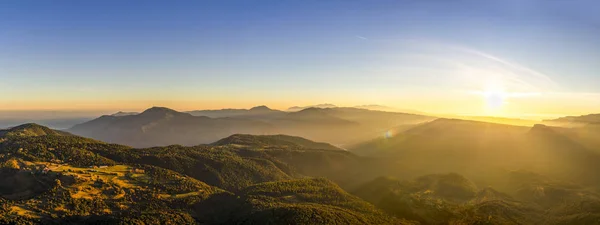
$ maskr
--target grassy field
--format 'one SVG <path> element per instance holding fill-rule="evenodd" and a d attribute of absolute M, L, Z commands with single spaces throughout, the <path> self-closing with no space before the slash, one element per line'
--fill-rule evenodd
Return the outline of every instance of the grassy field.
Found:
<path fill-rule="evenodd" d="M 71 165 L 46 162 L 27 162 L 27 166 L 31 170 L 23 173 L 34 177 L 44 177 L 47 172 L 49 176 L 54 176 L 58 173 L 64 175 L 59 177 L 60 185 L 62 190 L 66 190 L 72 198 L 83 200 L 92 200 L 97 199 L 112 200 L 117 203 L 118 208 L 105 208 L 103 213 L 109 213 L 113 210 L 126 210 L 131 205 L 126 199 L 126 195 L 150 188 L 154 188 L 154 184 L 153 173 L 141 169 L 126 165 L 120 165 L 101 167 L 86 168 L 80 167 L 75 167 Z M 47 213 L 58 215 L 65 213 L 73 209 L 66 205 L 53 206 L 50 210 L 42 211 L 38 208 L 32 208 L 30 204 L 34 202 L 23 203 L 15 202 L 7 205 L 7 209 L 11 216 L 31 218 L 41 218 L 40 215 Z M 155 194 L 157 198 L 168 200 L 200 196 L 206 194 L 203 190 L 195 189 L 195 191 L 184 193 L 171 193 L 164 190 Z M 173 179 L 180 180 L 185 178 L 175 176 Z M 47 171 L 42 172 L 42 168 L 47 168 Z M 43 181 L 47 183 L 51 181 Z"/>
<path fill-rule="evenodd" d="M 15 205 L 10 208 L 11 212 L 17 215 L 17 216 L 21 216 L 33 218 L 39 218 L 39 215 L 38 215 L 31 211 L 25 208 L 27 207 L 19 205 Z"/>
<path fill-rule="evenodd" d="M 118 165 L 101 168 L 87 168 L 75 167 L 63 164 L 59 164 L 43 163 L 52 171 L 61 173 L 65 175 L 71 175 L 76 177 L 80 181 L 66 188 L 70 189 L 73 198 L 86 198 L 91 199 L 95 197 L 107 197 L 115 199 L 122 198 L 125 194 L 124 192 L 109 196 L 103 194 L 101 188 L 95 188 L 94 183 L 100 180 L 104 183 L 109 184 L 113 184 L 123 189 L 131 189 L 142 188 L 143 184 L 149 182 L 149 177 L 142 173 L 131 173 L 133 167 L 125 165 Z M 201 195 L 203 191 L 198 191 L 189 193 L 173 194 L 164 193 L 158 196 L 162 198 L 183 198 Z"/>
<path fill-rule="evenodd" d="M 75 167 L 63 164 L 59 164 L 43 163 L 52 171 L 61 173 L 65 175 L 71 175 L 77 178 L 78 182 L 75 184 L 67 187 L 71 192 L 73 198 L 86 198 L 91 199 L 95 197 L 100 197 L 117 199 L 123 197 L 125 193 L 116 193 L 115 195 L 109 196 L 107 194 L 103 193 L 101 188 L 96 188 L 95 184 L 99 181 L 106 184 L 113 184 L 121 188 L 130 189 L 141 188 L 140 184 L 147 181 L 147 177 L 143 174 L 134 174 L 127 176 L 133 168 L 129 166 L 123 165 L 110 166 L 102 168 L 87 168 Z"/>

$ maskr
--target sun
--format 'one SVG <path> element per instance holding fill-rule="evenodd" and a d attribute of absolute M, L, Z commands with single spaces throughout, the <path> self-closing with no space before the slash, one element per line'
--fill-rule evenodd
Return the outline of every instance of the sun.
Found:
<path fill-rule="evenodd" d="M 486 105 L 486 108 L 489 110 L 496 111 L 502 109 L 506 102 L 507 93 L 500 89 L 489 89 L 484 92 L 484 97 Z"/>

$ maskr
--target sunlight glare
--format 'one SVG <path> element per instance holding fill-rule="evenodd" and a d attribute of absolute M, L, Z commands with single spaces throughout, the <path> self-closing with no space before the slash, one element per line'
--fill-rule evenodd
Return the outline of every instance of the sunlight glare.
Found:
<path fill-rule="evenodd" d="M 484 95 L 488 109 L 496 110 L 502 108 L 505 103 L 505 99 L 506 95 L 503 91 L 493 90 L 487 90 Z"/>

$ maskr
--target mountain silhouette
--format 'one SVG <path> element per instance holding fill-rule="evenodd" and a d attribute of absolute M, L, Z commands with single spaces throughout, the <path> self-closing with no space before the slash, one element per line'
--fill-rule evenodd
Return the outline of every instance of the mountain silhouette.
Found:
<path fill-rule="evenodd" d="M 209 110 L 204 110 L 188 111 L 189 114 L 196 116 L 205 116 L 213 118 L 218 118 L 233 117 L 244 118 L 263 119 L 267 119 L 276 117 L 286 114 L 282 111 L 270 109 L 269 107 L 262 105 L 264 106 L 257 106 L 250 109 L 231 109 Z"/>
<path fill-rule="evenodd" d="M 295 112 L 310 108 L 337 108 L 337 106 L 332 104 L 317 104 L 319 105 L 301 106 L 294 106 L 287 109 L 288 112 Z"/>
<path fill-rule="evenodd" d="M 174 144 L 189 145 L 195 145 L 203 143 L 209 143 L 230 135 L 237 133 L 268 133 L 272 130 L 270 125 L 259 121 L 240 118 L 220 118 L 214 119 L 204 116 L 194 116 L 167 108 L 161 107 L 153 107 L 137 115 L 121 116 L 103 116 L 91 121 L 71 127 L 68 131 L 72 133 L 105 141 L 139 147 L 161 146 Z"/>
<path fill-rule="evenodd" d="M 271 109 L 265 106 L 259 106 L 249 109 L 233 109 L 193 111 L 186 113 L 162 107 L 153 107 L 139 114 L 132 115 L 116 116 L 105 115 L 93 120 L 74 126 L 66 131 L 83 136 L 98 139 L 103 141 L 140 147 L 161 146 L 175 144 L 187 145 L 208 144 L 237 133 L 250 134 L 281 134 L 304 137 L 321 142 L 335 143 L 337 145 L 345 145 L 371 139 L 379 135 L 387 129 L 401 125 L 414 124 L 432 119 L 431 117 L 418 115 L 365 110 L 352 108 L 332 108 L 328 109 L 310 108 L 295 112 L 285 112 Z"/>
<path fill-rule="evenodd" d="M 135 112 L 126 112 L 120 111 L 118 112 L 110 115 L 113 116 L 123 116 L 136 115 L 140 113 Z"/>

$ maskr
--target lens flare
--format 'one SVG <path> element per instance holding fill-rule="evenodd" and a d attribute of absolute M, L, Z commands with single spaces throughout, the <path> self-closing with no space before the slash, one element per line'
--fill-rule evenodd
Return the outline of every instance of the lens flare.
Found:
<path fill-rule="evenodd" d="M 390 130 L 389 130 L 384 133 L 384 137 L 387 139 L 393 137 L 393 132 Z"/>

